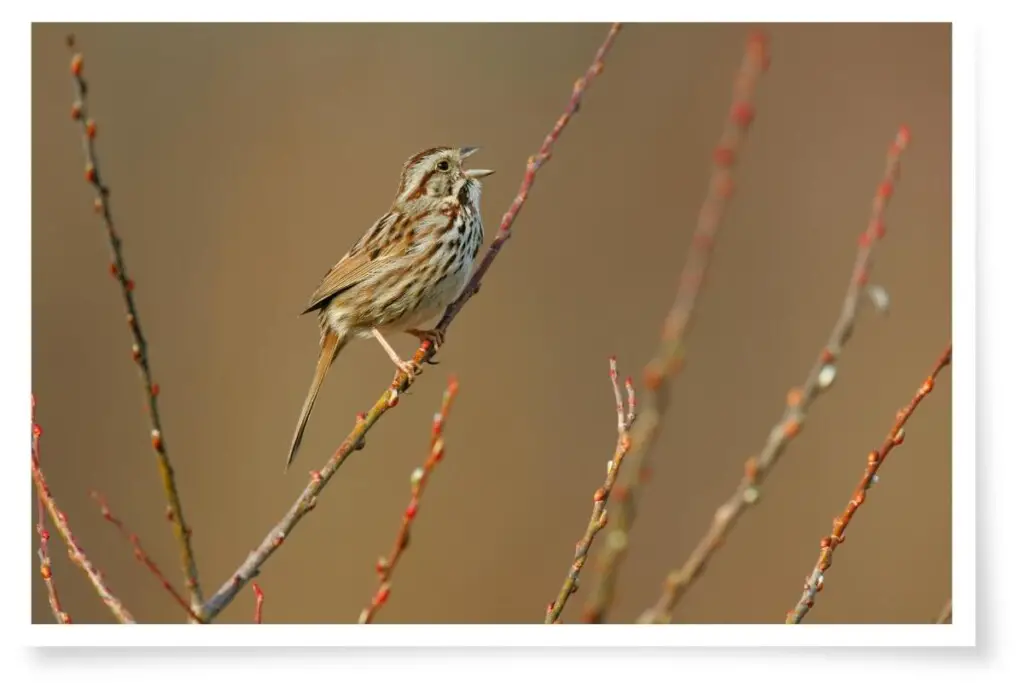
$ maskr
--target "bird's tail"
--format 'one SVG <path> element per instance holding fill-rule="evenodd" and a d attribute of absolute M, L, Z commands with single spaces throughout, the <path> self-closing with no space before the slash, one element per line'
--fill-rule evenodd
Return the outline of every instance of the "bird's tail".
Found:
<path fill-rule="evenodd" d="M 332 330 L 327 330 L 323 338 L 319 357 L 317 363 L 313 380 L 302 408 L 298 422 L 293 436 L 291 448 L 286 463 L 286 472 L 299 448 L 307 422 L 323 381 L 332 363 L 347 342 L 347 336 L 341 338 Z"/>

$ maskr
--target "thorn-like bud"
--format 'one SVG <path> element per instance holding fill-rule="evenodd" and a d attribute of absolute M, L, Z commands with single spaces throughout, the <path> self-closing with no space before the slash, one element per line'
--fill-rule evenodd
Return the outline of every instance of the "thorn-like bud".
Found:
<path fill-rule="evenodd" d="M 885 288 L 879 285 L 871 285 L 866 288 L 865 293 L 878 312 L 884 314 L 888 313 L 890 308 L 890 298 Z"/>
<path fill-rule="evenodd" d="M 734 123 L 744 128 L 748 127 L 753 120 L 754 116 L 754 110 L 752 106 L 749 102 L 738 102 L 733 106 L 730 117 Z"/>
<path fill-rule="evenodd" d="M 410 478 L 410 482 L 413 488 L 418 486 L 422 479 L 424 475 L 424 471 L 422 467 L 418 467 L 413 470 Z"/>
<path fill-rule="evenodd" d="M 377 592 L 372 600 L 373 607 L 378 607 L 384 604 L 387 600 L 390 594 L 390 585 L 386 583 L 381 585 Z"/>
<path fill-rule="evenodd" d="M 759 500 L 760 494 L 759 489 L 755 486 L 747 486 L 743 492 L 743 499 L 746 504 L 751 505 L 755 504 Z"/>
<path fill-rule="evenodd" d="M 818 386 L 822 389 L 827 389 L 834 382 L 837 372 L 836 364 L 828 363 L 821 368 L 821 370 L 818 375 L 817 380 Z"/>
<path fill-rule="evenodd" d="M 74 76 L 80 76 L 84 65 L 84 59 L 82 53 L 77 53 L 72 57 L 71 64 L 71 71 Z"/>

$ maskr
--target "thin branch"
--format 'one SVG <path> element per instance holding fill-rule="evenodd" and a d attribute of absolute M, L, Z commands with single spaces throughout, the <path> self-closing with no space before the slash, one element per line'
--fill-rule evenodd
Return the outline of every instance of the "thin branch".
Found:
<path fill-rule="evenodd" d="M 616 447 L 612 459 L 608 462 L 606 477 L 603 485 L 594 493 L 592 513 L 583 537 L 576 545 L 574 558 L 568 574 L 555 600 L 548 605 L 545 624 L 557 623 L 570 596 L 578 590 L 579 576 L 588 558 L 588 553 L 598 533 L 607 525 L 607 505 L 610 494 L 616 482 L 622 462 L 631 447 L 631 438 L 628 431 L 632 426 L 636 417 L 636 397 L 631 377 L 624 380 L 628 399 L 628 411 L 624 407 L 618 377 L 617 360 L 613 356 L 609 361 L 609 373 L 614 393 L 617 421 L 617 434 Z"/>
<path fill-rule="evenodd" d="M 147 345 L 134 299 L 134 281 L 129 277 L 121 246 L 122 241 L 115 229 L 110 202 L 110 188 L 102 179 L 95 147 L 97 128 L 95 121 L 88 115 L 87 84 L 82 74 L 84 63 L 82 53 L 74 53 L 71 62 L 71 70 L 76 99 L 72 107 L 72 117 L 81 127 L 83 149 L 86 161 L 85 178 L 95 190 L 94 209 L 102 218 L 107 234 L 111 254 L 110 273 L 120 286 L 128 325 L 133 340 L 132 357 L 138 366 L 143 387 L 148 403 L 151 443 L 155 453 L 167 503 L 166 517 L 172 524 L 180 549 L 181 563 L 193 610 L 198 610 L 203 603 L 191 542 L 191 531 L 185 521 L 172 467 L 169 460 L 158 407 L 159 386 L 153 381 Z M 69 36 L 67 40 L 68 47 L 74 49 L 75 37 Z"/>
<path fill-rule="evenodd" d="M 719 507 L 709 527 L 681 568 L 669 573 L 663 585 L 663 593 L 655 605 L 644 612 L 639 619 L 639 623 L 667 623 L 676 604 L 701 574 L 714 554 L 723 544 L 727 536 L 744 512 L 760 499 L 760 484 L 771 471 L 789 444 L 800 433 L 810 408 L 818 396 L 833 384 L 837 371 L 837 361 L 853 333 L 857 314 L 865 297 L 874 247 L 885 234 L 883 216 L 899 174 L 901 156 L 909 140 L 909 132 L 902 126 L 889 150 L 884 177 L 876 192 L 868 225 L 858 238 L 858 252 L 839 316 L 823 349 L 816 359 L 801 388 L 792 388 L 787 394 L 787 406 L 781 418 L 771 430 L 760 454 L 747 460 L 738 486 L 726 502 Z"/>
<path fill-rule="evenodd" d="M 46 508 L 42 497 L 37 496 L 37 522 L 36 529 L 39 540 L 38 556 L 40 561 L 40 572 L 47 590 L 49 604 L 54 617 L 58 623 L 67 624 L 72 623 L 71 618 L 62 607 L 52 574 L 52 569 L 48 549 L 49 534 L 45 524 Z M 42 431 L 35 418 L 36 401 L 33 394 L 31 401 L 32 429 L 32 453 L 34 460 L 38 463 L 40 454 L 39 443 Z"/>
<path fill-rule="evenodd" d="M 386 412 L 398 404 L 399 396 L 409 388 L 414 379 L 400 372 L 390 386 L 367 413 L 359 415 L 353 429 L 324 466 L 320 470 L 311 472 L 311 481 L 288 511 L 215 594 L 208 599 L 200 613 L 210 621 L 232 601 L 243 585 L 255 577 L 264 563 L 283 543 L 288 534 L 315 505 L 317 497 L 345 460 L 355 451 L 364 447 L 366 434 Z M 486 254 L 458 299 L 449 306 L 438 325 L 441 332 L 445 330 L 469 299 L 479 290 L 480 282 L 511 233 L 513 223 L 527 198 L 538 170 L 550 158 L 553 145 L 574 114 L 578 111 L 583 94 L 603 69 L 605 57 L 621 27 L 617 22 L 612 27 L 585 75 L 575 83 L 568 107 L 545 139 L 538 153 L 529 159 L 524 177 L 518 193 L 502 220 L 497 233 Z M 432 343 L 428 341 L 419 347 L 413 358 L 414 365 L 419 368 L 433 357 L 436 351 Z"/>
<path fill-rule="evenodd" d="M 716 235 L 729 200 L 734 192 L 733 166 L 754 116 L 753 97 L 756 84 L 769 64 L 767 37 L 756 31 L 747 41 L 744 57 L 734 83 L 733 96 L 724 130 L 713 155 L 713 169 L 708 189 L 685 260 L 677 295 L 664 323 L 660 348 L 645 369 L 644 380 L 649 395 L 630 433 L 632 454 L 612 494 L 621 504 L 621 510 L 612 517 L 614 529 L 605 539 L 598 582 L 585 607 L 583 620 L 590 623 L 603 622 L 612 603 L 619 569 L 625 558 L 629 534 L 635 520 L 641 485 L 648 473 L 647 463 L 652 446 L 660 432 L 661 422 L 670 401 L 668 378 L 681 370 L 685 339 L 713 251 Z"/>
<path fill-rule="evenodd" d="M 145 551 L 137 534 L 129 531 L 120 519 L 114 516 L 106 500 L 100 493 L 94 491 L 90 494 L 100 507 L 103 518 L 114 525 L 125 539 L 132 545 L 135 558 L 142 564 L 160 581 L 164 588 L 185 611 L 193 622 L 201 623 L 202 619 L 194 612 L 188 602 L 174 587 L 152 559 Z"/>
<path fill-rule="evenodd" d="M 935 621 L 938 624 L 944 624 L 951 623 L 952 617 L 952 598 L 948 598 Z"/>
<path fill-rule="evenodd" d="M 834 520 L 831 534 L 821 539 L 819 558 L 810 576 L 806 579 L 803 592 L 795 608 L 787 613 L 786 624 L 801 623 L 813 605 L 817 594 L 823 590 L 825 573 L 831 565 L 834 552 L 839 544 L 845 540 L 845 532 L 856 512 L 865 501 L 868 490 L 877 479 L 877 473 L 891 450 L 905 441 L 905 425 L 920 403 L 933 389 L 939 373 L 951 363 L 952 347 L 949 343 L 929 375 L 922 384 L 909 404 L 898 412 L 894 423 L 879 449 L 868 454 L 867 466 L 848 503 L 842 514 Z"/>
<path fill-rule="evenodd" d="M 433 469 L 443 458 L 445 451 L 443 431 L 447 421 L 452 403 L 459 389 L 458 380 L 451 378 L 443 395 L 440 409 L 433 419 L 430 448 L 423 466 L 415 469 L 411 477 L 412 497 L 404 512 L 399 530 L 389 555 L 378 560 L 376 566 L 379 584 L 376 591 L 368 607 L 360 613 L 358 623 L 364 624 L 370 623 L 378 611 L 383 607 L 391 593 L 391 578 L 398 562 L 409 543 L 412 523 L 420 508 L 422 497 Z"/>
<path fill-rule="evenodd" d="M 258 624 L 262 624 L 262 611 L 264 599 L 264 594 L 258 583 L 254 582 L 252 583 L 255 599 L 255 604 L 254 623 Z"/>
<path fill-rule="evenodd" d="M 34 421 L 34 406 L 35 402 L 33 397 L 33 432 L 32 473 L 39 501 L 49 514 L 54 524 L 67 546 L 70 559 L 81 568 L 93 585 L 97 593 L 118 621 L 122 623 L 135 623 L 134 618 L 107 586 L 104 578 L 99 570 L 94 567 L 72 533 L 66 515 L 59 509 L 50 492 L 40 465 L 40 453 L 39 442 L 42 432 L 41 427 Z"/>

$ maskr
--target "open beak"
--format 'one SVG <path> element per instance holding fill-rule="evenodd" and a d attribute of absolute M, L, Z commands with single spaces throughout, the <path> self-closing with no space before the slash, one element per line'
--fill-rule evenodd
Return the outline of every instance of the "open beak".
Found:
<path fill-rule="evenodd" d="M 469 178 L 476 179 L 485 177 L 494 173 L 494 170 L 472 169 L 462 171 L 464 175 Z M 464 147 L 459 150 L 460 159 L 464 160 L 479 150 L 479 147 Z"/>

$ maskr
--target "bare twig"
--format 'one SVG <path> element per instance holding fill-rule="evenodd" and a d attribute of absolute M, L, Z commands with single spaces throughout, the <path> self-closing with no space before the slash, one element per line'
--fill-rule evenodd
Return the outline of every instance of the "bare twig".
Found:
<path fill-rule="evenodd" d="M 254 582 L 252 583 L 255 599 L 255 604 L 254 623 L 258 624 L 262 624 L 262 611 L 264 599 L 264 594 L 258 583 Z"/>
<path fill-rule="evenodd" d="M 952 615 L 952 598 L 948 598 L 935 621 L 938 624 L 942 624 L 951 623 Z"/>
<path fill-rule="evenodd" d="M 191 531 L 185 521 L 172 467 L 169 460 L 158 407 L 159 386 L 153 381 L 147 344 L 139 319 L 137 307 L 134 300 L 134 282 L 128 275 L 121 245 L 121 239 L 115 229 L 110 202 L 110 189 L 101 178 L 95 146 L 97 127 L 95 121 L 88 116 L 87 84 L 82 74 L 84 62 L 82 54 L 77 52 L 72 56 L 71 71 L 76 98 L 72 108 L 72 116 L 81 126 L 83 149 L 86 161 L 85 178 L 95 190 L 94 209 L 101 216 L 107 232 L 111 254 L 110 272 L 121 288 L 127 323 L 133 339 L 132 357 L 138 366 L 147 401 L 151 430 L 151 443 L 155 453 L 167 503 L 166 517 L 172 524 L 180 549 L 181 563 L 193 610 L 198 610 L 203 605 L 197 570 L 191 545 Z M 68 36 L 68 47 L 73 49 L 75 45 L 74 36 Z"/>
<path fill-rule="evenodd" d="M 89 579 L 98 594 L 117 620 L 123 623 L 135 623 L 134 618 L 107 586 L 104 578 L 99 570 L 94 567 L 72 533 L 66 515 L 59 509 L 50 492 L 40 465 L 40 456 L 39 441 L 43 430 L 34 421 L 34 408 L 35 402 L 33 397 L 33 432 L 32 473 L 39 501 L 49 514 L 57 530 L 67 545 L 69 556 L 74 563 L 79 566 Z M 57 612 L 63 613 L 58 607 Z"/>
<path fill-rule="evenodd" d="M 38 555 L 40 563 L 40 572 L 47 590 L 49 604 L 54 617 L 58 623 L 67 624 L 71 623 L 71 618 L 62 607 L 52 575 L 52 569 L 48 549 L 49 534 L 45 524 L 46 508 L 42 497 L 37 495 L 37 521 L 36 530 L 39 537 L 39 544 Z M 32 456 L 38 462 L 40 453 L 39 442 L 42 432 L 35 418 L 36 401 L 33 394 L 31 402 L 32 428 Z"/>
<path fill-rule="evenodd" d="M 743 513 L 760 499 L 760 484 L 801 430 L 811 406 L 819 395 L 831 386 L 836 376 L 837 361 L 852 334 L 868 280 L 874 247 L 884 234 L 883 214 L 893 191 L 899 172 L 901 156 L 909 140 L 909 132 L 903 127 L 890 147 L 884 177 L 876 192 L 868 225 L 858 238 L 859 247 L 854 266 L 838 318 L 822 352 L 818 355 L 802 387 L 790 389 L 787 396 L 787 406 L 781 418 L 771 431 L 759 455 L 746 460 L 743 475 L 734 493 L 718 509 L 709 527 L 681 568 L 669 573 L 663 585 L 663 593 L 655 605 L 644 612 L 638 621 L 642 623 L 665 623 L 671 620 L 671 612 L 682 596 L 697 579 Z"/>
<path fill-rule="evenodd" d="M 201 623 L 202 619 L 193 611 L 189 603 L 173 586 L 149 555 L 145 552 L 137 535 L 129 531 L 120 519 L 114 516 L 106 500 L 100 493 L 93 491 L 91 495 L 100 507 L 103 518 L 113 524 L 121 534 L 132 546 L 135 558 L 142 564 L 160 581 L 164 588 L 185 611 L 193 622 Z"/>
<path fill-rule="evenodd" d="M 606 477 L 602 486 L 594 493 L 592 513 L 583 537 L 576 545 L 573 561 L 568 574 L 555 600 L 548 605 L 545 623 L 552 624 L 557 622 L 570 596 L 578 590 L 579 576 L 587 560 L 589 551 L 598 533 L 607 525 L 607 503 L 618 476 L 622 461 L 631 448 L 631 439 L 628 431 L 632 426 L 636 416 L 636 397 L 631 377 L 624 380 L 627 393 L 628 409 L 624 408 L 618 377 L 617 360 L 613 356 L 609 361 L 609 373 L 615 397 L 618 434 L 613 458 L 608 462 Z"/>
<path fill-rule="evenodd" d="M 952 348 L 949 343 L 909 404 L 898 412 L 894 423 L 879 449 L 868 454 L 867 466 L 848 503 L 842 514 L 834 520 L 831 534 L 821 539 L 819 558 L 810 576 L 806 579 L 803 592 L 795 608 L 787 614 L 786 623 L 790 624 L 801 623 L 813 605 L 817 594 L 823 590 L 825 573 L 831 565 L 833 555 L 838 545 L 844 541 L 846 529 L 860 506 L 865 502 L 868 490 L 876 480 L 879 468 L 893 448 L 903 443 L 905 436 L 905 425 L 920 403 L 932 390 L 938 375 L 951 361 Z"/>
<path fill-rule="evenodd" d="M 206 603 L 201 614 L 211 620 L 231 602 L 243 585 L 255 577 L 263 564 L 282 544 L 289 533 L 314 506 L 318 495 L 352 452 L 363 447 L 366 434 L 387 411 L 397 405 L 400 394 L 405 392 L 413 382 L 413 378 L 400 372 L 390 386 L 367 413 L 358 416 L 356 424 L 344 441 L 321 469 L 311 473 L 311 481 L 285 515 L 270 531 L 259 545 Z M 502 220 L 497 233 L 484 257 L 460 297 L 447 308 L 437 327 L 444 332 L 469 299 L 478 291 L 481 280 L 511 234 L 512 225 L 527 198 L 538 170 L 550 158 L 553 145 L 573 115 L 578 111 L 583 94 L 603 68 L 605 57 L 621 27 L 617 22 L 610 29 L 586 74 L 576 82 L 567 108 L 543 142 L 539 152 L 528 160 L 526 171 L 518 193 Z M 418 348 L 413 358 L 414 365 L 419 368 L 433 357 L 436 350 L 429 340 Z"/>
<path fill-rule="evenodd" d="M 431 436 L 430 448 L 423 466 L 415 469 L 411 477 L 412 497 L 404 512 L 399 530 L 388 556 L 382 557 L 377 561 L 376 568 L 378 579 L 378 587 L 368 607 L 362 610 L 358 620 L 360 624 L 370 623 L 378 611 L 383 607 L 391 593 L 391 577 L 399 560 L 409 543 L 412 523 L 419 510 L 423 494 L 433 469 L 443 458 L 445 451 L 443 431 L 447 421 L 452 403 L 458 391 L 458 380 L 451 378 L 443 395 L 440 410 L 434 415 Z"/>
<path fill-rule="evenodd" d="M 708 189 L 686 257 L 676 298 L 664 323 L 660 348 L 645 369 L 644 382 L 649 394 L 629 435 L 632 442 L 632 453 L 611 495 L 622 504 L 617 514 L 612 514 L 613 530 L 606 536 L 598 582 L 584 610 L 584 622 L 603 622 L 612 602 L 619 569 L 625 558 L 629 534 L 635 519 L 640 487 L 646 476 L 650 450 L 660 431 L 661 421 L 670 400 L 668 379 L 682 367 L 684 341 L 713 251 L 716 235 L 729 199 L 734 191 L 733 165 L 755 113 L 752 102 L 756 83 L 769 64 L 767 37 L 756 31 L 748 40 L 743 60 L 734 83 L 733 98 L 724 130 L 713 155 L 714 166 Z"/>

